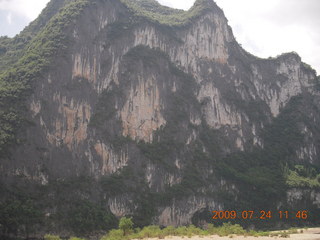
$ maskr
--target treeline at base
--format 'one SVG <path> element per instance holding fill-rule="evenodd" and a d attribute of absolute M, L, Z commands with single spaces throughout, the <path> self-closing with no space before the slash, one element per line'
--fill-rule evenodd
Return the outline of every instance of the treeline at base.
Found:
<path fill-rule="evenodd" d="M 228 236 L 231 238 L 235 235 L 248 236 L 252 236 L 256 237 L 263 236 L 277 237 L 288 238 L 290 234 L 294 234 L 303 233 L 304 229 L 291 228 L 287 230 L 274 232 L 264 231 L 245 230 L 241 226 L 237 224 L 225 223 L 221 226 L 214 226 L 213 224 L 209 224 L 204 228 L 198 228 L 193 225 L 178 227 L 169 226 L 162 229 L 158 226 L 153 225 L 142 228 L 133 228 L 134 224 L 131 218 L 124 218 L 126 217 L 120 219 L 118 229 L 113 229 L 109 231 L 109 233 L 102 237 L 101 240 L 129 240 L 136 239 L 157 238 L 162 239 L 168 236 L 179 236 L 184 237 L 217 235 L 222 237 L 223 236 Z M 59 236 L 47 234 L 44 237 L 45 240 L 62 240 Z M 72 237 L 68 240 L 87 240 L 82 238 Z"/>

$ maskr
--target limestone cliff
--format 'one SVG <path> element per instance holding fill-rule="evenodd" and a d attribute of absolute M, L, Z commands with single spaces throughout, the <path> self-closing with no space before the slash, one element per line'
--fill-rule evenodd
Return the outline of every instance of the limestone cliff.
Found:
<path fill-rule="evenodd" d="M 45 200 L 52 203 L 41 208 L 47 222 L 54 222 L 55 231 L 74 229 L 69 225 L 62 226 L 49 216 L 63 216 L 62 211 L 73 211 L 72 207 L 62 204 L 60 188 L 69 190 L 82 201 L 98 205 L 116 217 L 132 215 L 138 224 L 180 225 L 210 221 L 210 211 L 226 209 L 243 210 L 283 209 L 308 208 L 314 215 L 319 204 L 319 182 L 313 185 L 303 184 L 299 187 L 299 183 L 288 184 L 296 165 L 302 165 L 313 173 L 299 177 L 311 180 L 319 176 L 320 158 L 320 110 L 317 73 L 305 64 L 296 53 L 282 54 L 276 58 L 260 59 L 248 53 L 237 43 L 222 11 L 212 0 L 197 0 L 194 6 L 186 12 L 161 6 L 152 0 L 127 0 L 61 1 L 53 0 L 33 25 L 34 32 L 23 44 L 17 55 L 23 57 L 12 67 L 1 72 L 1 133 L 1 180 L 3 184 L 3 201 L 14 196 L 6 190 L 14 186 L 26 186 L 19 180 L 28 181 L 28 185 L 42 185 L 48 195 Z M 18 88 L 17 95 L 22 101 L 13 102 L 13 88 Z M 308 191 L 310 197 L 303 201 L 299 191 Z M 21 121 L 16 120 L 11 113 L 24 115 Z M 30 189 L 24 194 L 28 195 L 39 190 Z M 20 87 L 19 83 L 26 84 L 28 88 Z M 20 36 L 26 36 L 27 28 Z M 9 51 L 0 57 L 8 57 Z M 274 218 L 271 223 L 279 223 Z"/>

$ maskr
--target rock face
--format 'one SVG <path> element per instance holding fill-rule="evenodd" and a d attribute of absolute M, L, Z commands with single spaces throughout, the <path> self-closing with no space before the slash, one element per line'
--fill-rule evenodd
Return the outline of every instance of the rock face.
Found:
<path fill-rule="evenodd" d="M 228 209 L 278 209 L 279 203 L 288 208 L 319 206 L 319 192 L 310 189 L 310 201 L 301 202 L 300 190 L 290 190 L 285 183 L 284 165 L 304 164 L 320 167 L 320 131 L 319 93 L 316 88 L 317 76 L 295 53 L 287 53 L 271 59 L 260 59 L 248 53 L 237 43 L 221 9 L 212 0 L 198 0 L 193 8 L 186 13 L 165 8 L 150 0 L 134 1 L 143 10 L 139 11 L 130 2 L 117 0 L 97 0 L 89 2 L 62 33 L 67 38 L 65 54 L 52 58 L 50 67 L 44 70 L 34 83 L 33 93 L 27 96 L 28 117 L 33 124 L 21 132 L 25 141 L 10 149 L 10 153 L 2 157 L 0 169 L 3 183 L 18 176 L 40 185 L 48 186 L 48 191 L 54 195 L 50 182 L 87 177 L 96 182 L 90 186 L 100 194 L 80 194 L 81 198 L 95 203 L 101 201 L 110 212 L 117 217 L 133 215 L 140 224 L 181 225 L 210 220 L 210 211 Z M 180 17 L 189 14 L 183 22 L 169 24 L 160 20 L 167 11 Z M 60 1 L 56 15 L 71 5 L 66 1 Z M 76 6 L 83 1 L 69 1 Z M 156 11 L 155 16 L 148 14 Z"/>

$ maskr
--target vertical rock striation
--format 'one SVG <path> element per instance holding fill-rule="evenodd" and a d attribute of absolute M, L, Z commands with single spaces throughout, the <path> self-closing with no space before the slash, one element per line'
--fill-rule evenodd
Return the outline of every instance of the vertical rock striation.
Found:
<path fill-rule="evenodd" d="M 312 205 L 319 206 L 319 193 L 313 189 L 308 189 L 308 202 L 302 199 L 303 192 L 299 189 L 291 189 L 286 183 L 284 165 L 292 169 L 296 163 L 319 167 L 320 113 L 320 95 L 316 88 L 317 78 L 315 71 L 304 64 L 296 53 L 282 54 L 276 58 L 260 59 L 248 53 L 237 43 L 221 9 L 212 0 L 198 0 L 188 12 L 164 8 L 152 0 L 129 2 L 125 0 L 96 0 L 87 3 L 79 15 L 65 24 L 66 28 L 63 33 L 66 47 L 62 55 L 53 56 L 50 67 L 42 71 L 33 84 L 35 89 L 27 96 L 28 118 L 33 124 L 20 133 L 25 141 L 9 149 L 10 154 L 1 158 L 0 171 L 4 182 L 11 178 L 22 177 L 47 186 L 50 193 L 51 182 L 83 177 L 88 177 L 96 182 L 90 186 L 93 192 L 80 195 L 85 201 L 101 202 L 117 217 L 132 215 L 143 225 L 143 220 L 163 225 L 183 225 L 196 222 L 195 217 L 209 211 L 252 206 L 259 207 L 262 199 L 271 199 L 266 207 L 274 208 L 282 204 L 289 207 Z M 59 20 L 61 10 L 68 9 L 69 4 L 61 4 L 55 15 Z M 70 4 L 78 5 L 84 1 L 77 0 Z M 150 6 L 146 7 L 142 2 L 148 2 Z"/>

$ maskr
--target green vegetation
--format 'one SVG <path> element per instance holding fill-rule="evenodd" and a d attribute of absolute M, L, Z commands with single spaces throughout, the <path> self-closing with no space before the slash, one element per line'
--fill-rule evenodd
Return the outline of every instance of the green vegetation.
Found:
<path fill-rule="evenodd" d="M 127 36 L 126 35 L 128 32 L 129 31 L 140 22 L 138 18 L 134 16 L 124 16 L 124 15 L 119 17 L 119 20 L 116 21 L 109 24 L 108 23 L 107 30 L 107 41 L 104 46 L 105 48 L 107 47 L 116 40 L 123 36 Z"/>
<path fill-rule="evenodd" d="M 315 89 L 318 91 L 320 91 L 320 75 L 316 77 L 315 82 Z"/>
<path fill-rule="evenodd" d="M 158 49 L 153 49 L 143 46 L 137 46 L 129 51 L 125 56 L 126 61 L 134 66 L 140 62 L 142 62 L 144 68 L 150 72 L 158 72 L 163 65 L 167 66 L 167 72 L 161 74 L 167 75 L 173 78 L 176 84 L 180 86 L 174 94 L 163 93 L 166 100 L 165 105 L 165 110 L 163 113 L 167 122 L 165 126 L 154 133 L 154 141 L 151 143 L 147 143 L 143 141 L 138 142 L 138 146 L 142 154 L 148 159 L 156 163 L 160 163 L 168 170 L 173 170 L 174 167 L 171 160 L 172 155 L 176 154 L 184 147 L 185 139 L 181 138 L 181 134 L 179 126 L 187 125 L 190 112 L 195 109 L 190 109 L 194 106 L 199 106 L 193 91 L 197 88 L 194 80 L 192 76 L 185 73 L 176 67 L 174 63 L 171 62 L 167 54 Z"/>
<path fill-rule="evenodd" d="M 182 199 L 191 195 L 197 194 L 198 196 L 203 194 L 203 192 L 201 193 L 203 186 L 207 183 L 206 180 L 201 173 L 200 174 L 199 167 L 195 164 L 191 165 L 193 163 L 189 163 L 190 165 L 186 167 L 183 172 L 183 176 L 181 182 L 182 183 L 171 185 L 173 186 L 167 186 L 164 192 L 163 193 L 159 193 L 156 195 L 159 202 L 157 203 L 161 206 L 166 206 L 164 205 L 169 204 L 174 200 L 178 200 Z"/>
<path fill-rule="evenodd" d="M 1 188 L 0 213 L 0 233 L 4 236 L 15 235 L 25 235 L 26 237 L 34 233 L 40 228 L 49 228 L 53 230 L 63 227 L 66 230 L 79 236 L 84 236 L 97 231 L 112 229 L 117 226 L 118 221 L 111 212 L 104 200 L 94 197 L 100 185 L 93 179 L 80 177 L 65 181 L 54 181 L 45 186 L 39 186 L 33 183 L 23 179 L 13 187 Z M 54 208 L 54 212 L 50 209 Z"/>
<path fill-rule="evenodd" d="M 72 237 L 68 240 L 84 240 L 86 239 L 76 237 Z"/>
<path fill-rule="evenodd" d="M 4 37 L 0 37 L 0 70 L 1 72 L 9 68 L 17 62 L 22 55 L 23 54 L 23 50 L 27 44 L 31 41 L 31 33 L 27 32 L 18 35 L 14 38 L 10 38 L 5 36 Z"/>
<path fill-rule="evenodd" d="M 61 238 L 59 236 L 47 234 L 44 236 L 44 240 L 61 240 Z M 73 237 L 69 238 L 69 240 L 84 240 L 86 239 L 76 237 Z"/>
<path fill-rule="evenodd" d="M 119 0 L 123 3 L 130 9 L 131 9 L 136 16 L 140 17 L 144 17 L 150 21 L 164 25 L 171 26 L 184 26 L 190 24 L 192 20 L 201 16 L 212 7 L 213 2 L 206 0 L 197 0 L 192 8 L 188 11 L 177 10 L 162 6 L 154 0 L 142 0 L 138 1 L 124 0 Z"/>
<path fill-rule="evenodd" d="M 167 172 L 175 173 L 176 167 L 172 159 L 177 158 L 180 154 L 185 145 L 186 138 L 190 136 L 188 133 L 181 133 L 181 130 L 190 124 L 188 119 L 191 112 L 198 112 L 200 108 L 199 104 L 194 94 L 194 90 L 198 88 L 193 77 L 185 73 L 179 69 L 170 61 L 168 56 L 161 51 L 142 46 L 137 46 L 127 53 L 124 60 L 131 64 L 130 67 L 133 68 L 138 64 L 142 63 L 147 72 L 157 72 L 160 67 L 167 66 L 168 71 L 161 74 L 173 78 L 177 88 L 176 92 L 172 94 L 167 94 L 163 92 L 165 100 L 165 110 L 163 113 L 167 122 L 165 126 L 154 132 L 153 142 L 149 143 L 140 140 L 137 145 L 142 155 L 154 163 L 160 165 Z M 188 165 L 184 169 L 182 174 L 183 176 L 182 183 L 167 187 L 164 193 L 150 194 L 157 199 L 161 199 L 157 204 L 163 205 L 175 199 L 180 199 L 191 194 L 196 193 L 206 184 L 197 165 L 208 164 L 206 155 L 201 152 L 201 143 L 190 146 L 190 151 L 182 157 Z M 214 143 L 211 138 L 210 149 L 218 149 L 212 144 Z M 203 130 L 203 133 L 209 134 L 210 131 Z M 198 163 L 193 165 L 193 161 Z"/>
<path fill-rule="evenodd" d="M 63 0 L 64 1 L 51 1 L 47 4 L 46 8 L 42 11 L 38 18 L 32 22 L 21 32 L 13 38 L 4 37 L 0 37 L 0 71 L 8 69 L 17 63 L 24 53 L 25 48 L 37 34 L 41 31 L 54 15 L 58 13 L 58 12 L 67 2 Z"/>
<path fill-rule="evenodd" d="M 1 36 L 0 39 L 0 56 L 2 57 L 8 50 L 11 44 L 12 40 L 12 39 L 6 36 Z"/>
<path fill-rule="evenodd" d="M 134 141 L 131 138 L 123 136 L 121 132 L 122 127 L 121 122 L 117 119 L 116 112 L 117 114 L 116 104 L 120 109 L 126 98 L 124 91 L 115 84 L 111 84 L 110 88 L 102 92 L 95 107 L 94 112 L 91 118 L 89 123 L 89 127 L 94 128 L 99 130 L 97 134 L 100 134 L 101 138 L 112 144 L 112 149 L 118 152 L 125 146 Z"/>
<path fill-rule="evenodd" d="M 175 228 L 169 227 L 162 229 L 156 226 L 143 227 L 149 222 L 151 222 L 154 215 L 154 207 L 159 205 L 162 200 L 157 194 L 148 192 L 147 187 L 135 179 L 136 184 L 136 188 L 130 189 L 126 192 L 139 192 L 134 201 L 138 207 L 137 212 L 132 218 L 122 218 L 119 223 L 111 213 L 105 208 L 106 202 L 97 203 L 96 201 L 88 199 L 87 196 L 92 196 L 95 189 L 101 183 L 85 178 L 81 178 L 70 181 L 60 181 L 39 189 L 37 194 L 31 198 L 41 199 L 39 203 L 31 200 L 18 200 L 11 202 L 2 202 L 0 206 L 0 225 L 3 232 L 15 234 L 22 225 L 28 230 L 30 234 L 34 232 L 36 226 L 40 225 L 47 221 L 48 226 L 56 226 L 63 225 L 65 230 L 66 229 L 78 236 L 86 236 L 91 233 L 99 231 L 104 231 L 119 226 L 119 230 L 111 230 L 108 235 L 102 238 L 103 240 L 131 239 L 135 238 L 140 239 L 148 237 L 157 237 L 162 238 L 169 235 L 180 236 L 209 235 L 216 234 L 222 236 L 227 236 L 231 234 L 236 234 L 258 236 L 268 235 L 264 232 L 256 232 L 252 231 L 248 232 L 238 225 L 232 225 L 229 223 L 225 223 L 221 226 L 215 227 L 211 224 L 204 230 L 192 226 Z M 52 214 L 49 218 L 44 217 L 44 210 L 42 207 L 46 208 L 49 206 L 55 206 L 56 212 Z M 120 174 L 129 182 L 132 181 L 133 176 L 129 169 Z M 46 235 L 45 240 L 55 240 L 60 239 L 55 235 Z M 16 191 L 16 195 L 21 198 L 24 194 L 22 190 Z M 133 221 L 136 225 L 143 229 L 133 229 Z M 7 194 L 5 190 L 1 192 Z M 43 199 L 38 197 L 43 195 Z M 11 195 L 8 199 L 12 199 Z M 54 198 L 49 197 L 54 195 Z M 77 238 L 70 238 L 74 240 Z"/>
<path fill-rule="evenodd" d="M 276 232 L 268 232 L 254 231 L 252 230 L 248 231 L 244 230 L 241 226 L 237 224 L 233 225 L 229 223 L 225 223 L 221 226 L 215 226 L 209 223 L 205 229 L 198 228 L 193 225 L 188 226 L 176 227 L 170 226 L 160 229 L 159 226 L 148 226 L 141 229 L 130 229 L 129 234 L 124 234 L 123 229 L 115 229 L 111 230 L 108 234 L 101 238 L 101 240 L 125 240 L 138 239 L 155 238 L 162 239 L 168 236 L 180 236 L 185 237 L 200 236 L 209 236 L 213 235 L 226 236 L 233 237 L 234 235 L 249 236 L 253 236 L 257 237 L 262 236 L 274 236 L 287 237 L 291 234 L 298 233 L 296 229 L 289 229 L 288 231 Z"/>
<path fill-rule="evenodd" d="M 302 68 L 303 68 L 308 71 L 313 73 L 315 76 L 317 74 L 316 70 L 313 69 L 312 66 L 304 62 L 301 62 L 301 64 Z"/>
<path fill-rule="evenodd" d="M 284 172 L 286 179 L 286 183 L 289 187 L 306 188 L 320 188 L 320 173 L 317 173 L 316 169 L 312 167 L 306 167 L 302 165 L 295 165 L 293 170 L 289 169 L 286 165 Z"/>
<path fill-rule="evenodd" d="M 56 198 L 52 199 L 43 199 L 47 205 L 55 204 L 56 208 L 56 212 L 51 216 L 50 220 L 57 223 L 58 222 L 64 226 L 64 228 L 69 230 L 78 235 L 84 235 L 95 231 L 114 228 L 117 224 L 117 220 L 107 207 L 106 203 L 100 201 L 102 200 L 92 199 L 92 198 L 97 190 L 97 183 L 94 179 L 87 177 L 80 177 L 67 180 L 53 182 L 42 191 L 53 194 Z"/>
<path fill-rule="evenodd" d="M 25 107 L 26 98 L 32 93 L 32 89 L 36 81 L 53 63 L 55 57 L 62 56 L 65 52 L 69 40 L 65 34 L 65 30 L 82 11 L 89 2 L 85 0 L 80 0 L 70 3 L 60 10 L 36 36 L 30 40 L 30 37 L 23 41 L 23 54 L 17 54 L 19 58 L 16 63 L 10 64 L 10 67 L 0 73 L 0 152 L 4 152 L 9 144 L 19 143 L 17 137 L 17 133 L 22 130 L 27 123 L 25 118 L 26 106 Z M 1 38 L 0 45 L 2 49 L 6 49 L 10 41 L 5 38 Z M 17 41 L 18 37 L 12 41 Z"/>
<path fill-rule="evenodd" d="M 35 225 L 39 224 L 43 219 L 43 215 L 36 206 L 35 202 L 33 200 L 29 199 L 17 200 L 19 199 L 12 199 L 4 202 L 0 202 L 0 228 L 2 231 L 2 235 L 16 234 L 19 227 L 23 227 L 24 231 L 24 235 L 28 238 L 29 234 L 34 233 L 35 229 L 34 230 Z"/>
<path fill-rule="evenodd" d="M 195 236 L 205 236 L 212 235 L 227 236 L 233 234 L 243 235 L 248 233 L 239 225 L 233 225 L 226 223 L 219 227 L 214 227 L 212 224 L 208 224 L 207 229 L 204 230 L 191 225 L 187 227 L 184 226 L 176 228 L 171 226 L 161 229 L 157 226 L 147 226 L 142 229 L 136 229 L 134 232 L 132 229 L 130 234 L 124 236 L 122 229 L 116 230 L 112 230 L 105 236 L 100 240 L 127 240 L 134 239 L 157 238 L 162 239 L 168 236 L 186 236 L 190 237 Z"/>
<path fill-rule="evenodd" d="M 274 208 L 275 202 L 280 200 L 287 188 L 285 176 L 283 174 L 283 166 L 296 156 L 295 152 L 297 148 L 303 140 L 303 136 L 299 130 L 298 122 L 305 122 L 305 117 L 299 109 L 304 103 L 302 97 L 298 96 L 291 99 L 287 106 L 283 109 L 278 117 L 274 119 L 271 124 L 267 124 L 261 134 L 264 144 L 264 149 L 258 148 L 254 148 L 250 151 L 234 153 L 218 161 L 218 171 L 223 177 L 235 182 L 239 185 L 241 196 L 237 206 L 245 208 L 249 206 L 253 206 L 259 208 Z"/>
<path fill-rule="evenodd" d="M 162 62 L 161 60 L 169 61 L 169 56 L 165 53 L 159 49 L 152 49 L 146 46 L 140 45 L 137 46 L 129 50 L 125 56 L 126 60 L 133 63 L 138 61 L 142 61 L 144 65 L 144 67 L 149 68 L 154 68 L 159 66 Z"/>
<path fill-rule="evenodd" d="M 59 236 L 48 234 L 47 233 L 44 237 L 45 240 L 61 240 Z"/>
<path fill-rule="evenodd" d="M 27 237 L 45 218 L 46 224 L 58 223 L 77 235 L 84 235 L 97 231 L 107 230 L 117 225 L 117 220 L 106 206 L 108 197 L 120 195 L 125 193 L 132 194 L 135 205 L 135 211 L 132 218 L 138 227 L 142 227 L 151 222 L 156 213 L 157 207 L 169 203 L 174 199 L 178 199 L 195 194 L 209 194 L 201 190 L 210 183 L 213 176 L 221 176 L 225 179 L 239 183 L 239 202 L 229 204 L 238 204 L 245 209 L 250 206 L 260 209 L 271 206 L 283 195 L 287 186 L 294 187 L 319 188 L 320 175 L 309 168 L 297 165 L 292 169 L 288 168 L 284 177 L 282 167 L 285 162 L 289 161 L 303 137 L 299 131 L 297 123 L 304 120 L 297 109 L 301 98 L 293 98 L 290 103 L 272 123 L 268 125 L 262 135 L 265 143 L 265 149 L 255 148 L 248 152 L 239 152 L 223 157 L 223 140 L 219 131 L 211 129 L 207 126 L 189 126 L 190 113 L 201 109 L 195 96 L 196 86 L 194 78 L 176 67 L 162 51 L 149 49 L 141 45 L 129 51 L 125 58 L 129 63 L 140 62 L 150 70 L 160 67 L 163 63 L 167 64 L 170 77 L 178 84 L 177 92 L 165 97 L 168 106 L 164 113 L 167 124 L 155 133 L 155 140 L 151 143 L 140 142 L 136 145 L 142 156 L 173 174 L 176 169 L 172 159 L 184 158 L 181 183 L 166 188 L 164 193 L 154 193 L 143 180 L 140 173 L 134 172 L 129 168 L 124 168 L 116 173 L 103 177 L 98 181 L 86 178 L 78 178 L 66 181 L 60 180 L 53 182 L 39 190 L 42 194 L 36 197 L 22 197 L 19 191 L 0 203 L 0 229 L 5 234 L 16 234 L 23 228 Z M 70 42 L 65 32 L 89 1 L 77 0 L 66 5 L 47 25 L 44 19 L 39 34 L 26 32 L 14 39 L 0 37 L 0 67 L 2 71 L 0 77 L 0 155 L 11 144 L 18 143 L 17 134 L 28 122 L 24 117 L 26 112 L 25 103 L 37 80 L 53 65 L 55 57 L 62 57 Z M 108 27 L 113 39 L 117 38 L 133 25 L 136 17 L 144 17 L 153 22 L 171 27 L 188 25 L 194 18 L 200 17 L 210 7 L 208 1 L 200 0 L 187 12 L 163 7 L 153 0 L 143 0 L 139 1 L 121 0 L 135 13 L 135 17 L 123 22 L 116 22 Z M 134 230 L 131 218 L 120 219 L 119 229 L 110 231 L 103 239 L 108 240 L 154 237 L 162 238 L 167 235 L 186 236 L 216 234 L 223 236 L 234 234 L 247 234 L 255 236 L 262 236 L 270 233 L 247 231 L 238 225 L 225 224 L 219 227 L 209 226 L 204 230 L 192 226 L 175 228 L 169 227 L 161 229 L 155 225 Z M 125 98 L 125 92 L 115 85 L 102 93 L 89 126 L 99 129 L 117 151 L 125 145 L 134 143 L 131 139 L 115 135 L 121 123 L 115 122 L 116 104 L 120 108 Z M 250 119 L 257 120 L 261 115 L 262 103 L 248 102 L 238 102 L 238 107 L 248 110 Z M 189 133 L 190 128 L 200 134 L 199 139 L 182 152 Z M 215 172 L 208 176 L 203 176 L 203 170 L 208 166 L 215 166 Z M 44 216 L 48 206 L 55 209 L 49 218 Z M 58 236 L 46 235 L 45 240 L 59 240 Z M 1 57 L 5 55 L 15 56 L 9 60 Z M 227 196 L 221 193 L 221 198 L 225 200 Z M 279 234 L 287 237 L 288 232 Z"/>
<path fill-rule="evenodd" d="M 108 121 L 113 119 L 115 116 L 116 111 L 115 107 L 118 98 L 120 99 L 124 98 L 124 94 L 119 88 L 119 87 L 114 84 L 110 89 L 104 90 L 101 94 L 99 98 L 97 105 L 96 103 L 94 114 L 90 120 L 89 126 L 94 128 L 103 129 L 107 127 L 105 126 L 109 126 Z"/>
<path fill-rule="evenodd" d="M 84 234 L 93 232 L 97 230 L 103 230 L 111 226 L 115 226 L 116 220 L 112 214 L 108 211 L 102 207 L 90 201 L 86 200 L 77 200 L 73 204 L 67 212 L 67 216 L 64 216 L 64 219 L 68 219 L 67 223 L 73 231 L 77 234 L 83 235 Z"/>
<path fill-rule="evenodd" d="M 133 175 L 130 168 L 126 167 L 117 172 L 101 178 L 100 181 L 101 186 L 104 192 L 111 196 L 119 194 L 124 193 L 130 190 L 130 187 L 126 184 L 132 179 Z"/>
<path fill-rule="evenodd" d="M 165 97 L 167 106 L 164 112 L 167 125 L 154 133 L 154 142 L 148 143 L 141 141 L 137 145 L 143 156 L 164 168 L 168 171 L 174 173 L 176 168 L 172 160 L 182 156 L 185 165 L 181 173 L 182 177 L 181 183 L 166 187 L 165 192 L 149 194 L 150 198 L 160 199 L 154 205 L 163 205 L 168 204 L 174 199 L 178 199 L 195 194 L 212 194 L 203 191 L 210 179 L 222 177 L 230 181 L 235 182 L 240 190 L 239 199 L 236 203 L 223 191 L 211 193 L 215 196 L 221 197 L 221 201 L 226 202 L 226 198 L 231 200 L 227 203 L 230 208 L 236 207 L 243 209 L 254 206 L 256 209 L 273 208 L 277 202 L 283 197 L 287 187 L 285 178 L 283 174 L 283 166 L 290 158 L 295 156 L 295 150 L 304 138 L 299 130 L 299 122 L 304 122 L 305 118 L 298 109 L 304 104 L 301 97 L 294 97 L 287 106 L 283 109 L 278 117 L 273 120 L 271 124 L 267 124 L 261 135 L 265 145 L 264 149 L 256 147 L 250 151 L 233 153 L 223 158 L 224 140 L 220 131 L 211 129 L 207 126 L 188 126 L 200 134 L 200 139 L 189 145 L 186 153 L 180 153 L 186 141 L 181 130 L 185 128 L 184 124 L 190 124 L 184 121 L 189 118 L 189 113 L 197 111 L 189 106 L 200 107 L 192 91 L 196 88 L 192 77 L 178 69 L 174 64 L 169 61 L 168 56 L 159 50 L 152 50 L 143 46 L 139 46 L 128 52 L 124 59 L 130 63 L 132 68 L 142 62 L 145 68 L 151 71 L 168 61 L 170 74 L 175 78 L 176 85 L 184 88 L 177 87 L 177 93 Z M 239 103 L 246 111 L 253 112 L 251 117 L 258 121 L 262 113 L 262 103 L 252 103 Z M 201 173 L 213 164 L 216 166 L 216 170 L 211 176 L 205 177 Z M 122 186 L 127 185 L 115 179 L 115 186 L 117 181 Z M 116 192 L 122 187 L 115 187 Z M 202 151 L 205 145 L 206 152 Z"/>
<path fill-rule="evenodd" d="M 128 239 L 128 236 L 125 237 L 123 231 L 120 229 L 116 229 L 118 230 L 111 230 L 108 234 L 108 235 L 101 238 L 101 240 L 117 240 Z"/>
<path fill-rule="evenodd" d="M 289 237 L 291 234 L 295 234 L 302 233 L 303 231 L 293 228 L 283 231 L 277 231 L 273 232 L 265 231 L 256 231 L 252 230 L 248 231 L 244 229 L 238 224 L 225 223 L 220 226 L 215 226 L 212 224 L 208 224 L 204 229 L 198 228 L 193 225 L 177 227 L 169 226 L 161 229 L 159 226 L 151 225 L 153 226 L 147 226 L 141 229 L 139 228 L 134 229 L 131 227 L 128 229 L 127 234 L 124 234 L 124 230 L 119 227 L 121 229 L 113 229 L 108 232 L 108 234 L 102 237 L 101 240 L 124 240 L 141 239 L 152 238 L 163 239 L 168 236 L 177 236 L 184 237 L 201 236 L 199 237 L 217 235 L 221 237 L 225 236 L 229 236 L 231 239 L 235 236 L 249 236 L 260 237 L 265 236 L 285 238 Z M 44 240 L 60 240 L 59 236 L 46 235 Z M 68 240 L 83 240 L 78 238 L 71 238 Z M 121 218 L 120 222 L 124 221 L 124 219 L 128 220 L 128 218 Z"/>
<path fill-rule="evenodd" d="M 156 206 L 158 205 L 157 194 L 151 192 L 148 186 L 143 178 L 143 172 L 134 173 L 132 169 L 128 166 L 123 168 L 119 171 L 108 176 L 105 176 L 100 179 L 99 183 L 103 191 L 108 197 L 115 196 L 123 194 L 127 194 L 131 197 L 135 204 L 135 211 L 132 218 L 136 225 L 140 227 L 144 226 L 151 222 L 156 213 Z"/>
<path fill-rule="evenodd" d="M 208 234 L 212 235 L 227 236 L 232 234 L 243 235 L 247 234 L 247 231 L 243 229 L 240 225 L 237 224 L 233 225 L 229 223 L 224 223 L 223 225 L 218 227 L 214 227 L 212 224 L 208 224 L 207 230 Z"/>
<path fill-rule="evenodd" d="M 125 236 L 128 235 L 131 230 L 132 230 L 133 226 L 132 218 L 128 218 L 124 217 L 120 219 L 119 224 L 119 229 L 123 231 L 123 235 Z"/>
<path fill-rule="evenodd" d="M 290 228 L 290 229 L 282 231 L 280 231 L 270 232 L 269 235 L 270 237 L 274 237 L 289 238 L 291 234 L 294 234 L 303 233 L 303 230 L 298 231 L 298 229 L 296 228 Z"/>
<path fill-rule="evenodd" d="M 175 33 L 172 29 L 172 27 L 182 27 L 187 26 L 191 24 L 193 20 L 201 16 L 207 12 L 215 4 L 211 1 L 205 0 L 197 0 L 194 5 L 189 11 L 185 11 L 171 8 L 160 5 L 157 1 L 153 0 L 141 0 L 137 1 L 127 0 L 119 0 L 133 13 L 128 15 L 120 15 L 120 19 L 112 23 L 107 26 L 108 38 L 104 46 L 104 47 L 108 47 L 111 43 L 123 36 L 130 31 L 133 27 L 142 23 L 142 20 L 146 20 L 151 22 L 157 24 L 159 30 L 166 33 L 173 41 L 181 42 L 181 39 L 178 38 Z"/>

